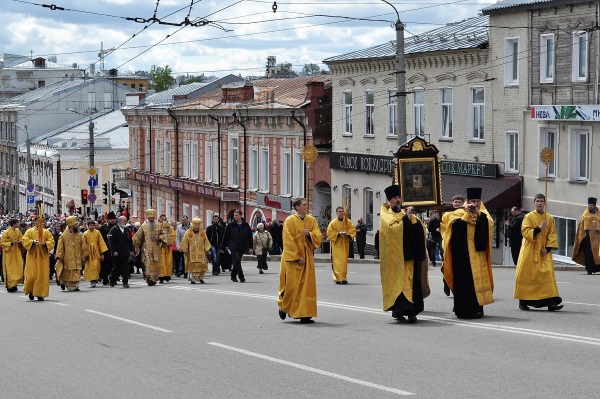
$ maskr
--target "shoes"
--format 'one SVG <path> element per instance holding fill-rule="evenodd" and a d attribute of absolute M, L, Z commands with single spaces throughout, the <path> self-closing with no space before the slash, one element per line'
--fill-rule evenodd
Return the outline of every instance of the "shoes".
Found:
<path fill-rule="evenodd" d="M 96 282 L 94 281 L 91 282 L 91 287 L 94 288 L 96 287 Z"/>
<path fill-rule="evenodd" d="M 281 310 L 279 310 L 278 313 L 281 320 L 285 320 L 287 315 L 286 314 L 286 313 Z"/>
<path fill-rule="evenodd" d="M 9 289 L 8 287 L 7 292 L 14 293 L 12 292 L 16 292 L 18 291 L 18 287 L 16 286 L 10 288 Z"/>
<path fill-rule="evenodd" d="M 188 278 L 188 273 L 184 273 L 184 278 Z"/>
<path fill-rule="evenodd" d="M 63 290 L 63 292 L 66 288 L 64 284 L 60 284 L 61 290 Z"/>
<path fill-rule="evenodd" d="M 80 289 L 79 288 L 75 288 L 74 291 L 80 291 Z"/>
<path fill-rule="evenodd" d="M 593 272 L 589 271 L 588 270 L 587 275 L 592 275 L 592 273 Z"/>
<path fill-rule="evenodd" d="M 444 293 L 447 295 L 445 296 L 450 296 L 450 289 L 448 285 L 444 282 L 444 289 L 443 287 Z"/>
<path fill-rule="evenodd" d="M 113 282 L 112 278 L 109 278 L 110 286 L 110 287 L 114 287 L 115 285 L 114 280 Z"/>
<path fill-rule="evenodd" d="M 411 324 L 415 324 L 417 321 L 417 317 L 415 316 L 409 316 L 408 319 L 408 323 Z"/>
<path fill-rule="evenodd" d="M 259 274 L 264 274 L 263 270 L 261 269 L 259 269 Z"/>
<path fill-rule="evenodd" d="M 529 306 L 525 305 L 519 304 L 519 308 L 520 310 L 524 310 L 525 311 L 530 310 Z"/>
<path fill-rule="evenodd" d="M 44 298 L 42 297 L 37 297 L 37 300 L 40 301 L 44 301 Z"/>
<path fill-rule="evenodd" d="M 125 283 L 123 284 L 123 288 L 129 288 L 129 285 Z"/>
<path fill-rule="evenodd" d="M 231 278 L 231 281 L 234 282 L 238 282 L 237 278 Z"/>
<path fill-rule="evenodd" d="M 215 276 L 219 276 L 219 273 L 217 272 L 213 272 L 212 275 Z"/>
<path fill-rule="evenodd" d="M 31 293 L 30 292 L 28 296 L 29 300 L 33 301 L 34 299 L 34 295 Z"/>
<path fill-rule="evenodd" d="M 309 317 L 302 317 L 304 318 L 300 318 L 300 323 L 303 324 L 311 324 L 316 322 Z"/>
<path fill-rule="evenodd" d="M 474 319 L 478 319 L 483 317 L 483 313 L 481 312 L 476 312 L 473 316 Z"/>
<path fill-rule="evenodd" d="M 192 280 L 190 283 L 192 284 L 196 284 L 196 282 Z"/>
<path fill-rule="evenodd" d="M 240 278 L 240 282 L 243 283 L 246 281 L 245 278 Z"/>
<path fill-rule="evenodd" d="M 340 284 L 344 285 L 348 284 L 348 281 L 344 280 L 340 282 L 342 283 Z"/>
<path fill-rule="evenodd" d="M 148 286 L 152 286 L 156 285 L 156 281 L 154 281 L 150 279 L 148 279 L 147 282 Z"/>
<path fill-rule="evenodd" d="M 60 285 L 60 280 L 57 279 L 56 281 L 56 285 L 60 286 L 61 284 Z"/>
<path fill-rule="evenodd" d="M 206 284 L 205 283 L 203 279 L 201 279 L 198 281 L 202 284 Z"/>
<path fill-rule="evenodd" d="M 342 282 L 340 281 L 335 281 L 335 284 L 342 284 Z"/>
<path fill-rule="evenodd" d="M 555 311 L 559 310 L 563 308 L 563 305 L 551 305 L 549 306 L 548 307 L 548 311 Z"/>

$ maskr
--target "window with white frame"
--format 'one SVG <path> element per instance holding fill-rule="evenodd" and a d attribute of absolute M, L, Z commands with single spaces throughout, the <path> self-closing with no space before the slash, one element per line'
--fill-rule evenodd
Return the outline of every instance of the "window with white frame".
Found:
<path fill-rule="evenodd" d="M 170 140 L 165 142 L 164 157 L 164 171 L 165 175 L 171 175 L 172 173 L 172 155 L 171 144 Z"/>
<path fill-rule="evenodd" d="M 588 75 L 588 32 L 577 32 L 573 33 L 572 68 L 572 81 L 587 81 Z"/>
<path fill-rule="evenodd" d="M 300 150 L 296 150 L 294 154 L 294 188 L 293 195 L 306 197 L 305 189 L 304 170 L 304 162 L 302 158 Z"/>
<path fill-rule="evenodd" d="M 284 150 L 282 153 L 282 161 L 281 166 L 282 170 L 281 177 L 281 188 L 280 195 L 292 195 L 292 163 L 291 154 L 290 150 Z"/>
<path fill-rule="evenodd" d="M 470 108 L 471 130 L 471 138 L 477 140 L 484 140 L 485 108 L 485 93 L 483 87 L 472 87 L 470 90 L 471 110 Z"/>
<path fill-rule="evenodd" d="M 453 136 L 452 128 L 453 124 L 453 88 L 442 88 L 440 93 L 441 95 L 441 137 L 451 139 Z"/>
<path fill-rule="evenodd" d="M 365 110 L 365 135 L 370 135 L 370 136 L 374 135 L 374 94 L 373 90 L 367 90 L 364 92 Z"/>
<path fill-rule="evenodd" d="M 519 77 L 519 38 L 506 38 L 505 41 L 505 85 L 518 85 Z"/>
<path fill-rule="evenodd" d="M 165 203 L 165 214 L 168 222 L 173 222 L 172 217 L 173 216 L 172 211 L 172 201 L 166 200 Z"/>
<path fill-rule="evenodd" d="M 554 81 L 555 49 L 554 34 L 544 34 L 540 36 L 540 83 L 553 83 Z"/>
<path fill-rule="evenodd" d="M 212 181 L 213 179 L 213 143 L 207 141 L 206 143 L 205 156 L 204 179 L 206 181 Z"/>
<path fill-rule="evenodd" d="M 149 209 L 152 208 L 152 199 L 150 194 L 149 191 L 146 195 L 146 204 L 145 209 Z"/>
<path fill-rule="evenodd" d="M 150 137 L 147 137 L 146 139 L 145 158 L 145 170 L 150 171 L 151 165 L 151 141 Z"/>
<path fill-rule="evenodd" d="M 183 147 L 183 177 L 190 177 L 190 143 L 189 141 L 185 141 Z"/>
<path fill-rule="evenodd" d="M 558 128 L 554 126 L 540 128 L 539 139 L 539 151 L 541 152 L 542 149 L 547 147 L 553 149 L 554 157 L 548 165 L 548 176 L 553 178 L 557 176 L 556 172 L 557 170 L 557 154 L 558 132 Z M 546 169 L 543 163 L 539 162 L 538 176 L 545 177 Z"/>
<path fill-rule="evenodd" d="M 425 123 L 424 116 L 425 118 L 424 90 L 420 88 L 413 89 L 413 118 L 414 122 L 413 127 L 414 127 L 413 131 L 414 135 L 419 136 L 424 136 L 425 132 Z"/>
<path fill-rule="evenodd" d="M 192 219 L 198 217 L 199 213 L 199 209 L 198 206 L 194 205 L 192 207 L 192 214 L 190 219 Z"/>
<path fill-rule="evenodd" d="M 159 217 L 163 213 L 163 198 L 159 196 L 157 196 L 156 199 L 156 209 L 157 217 Z"/>
<path fill-rule="evenodd" d="M 229 163 L 228 167 L 229 171 L 229 185 L 234 186 L 239 186 L 239 158 L 238 137 L 231 137 L 229 144 Z"/>
<path fill-rule="evenodd" d="M 373 190 L 370 188 L 365 188 L 363 193 L 364 201 L 364 219 L 363 221 L 367 227 L 367 231 L 373 231 L 374 210 L 373 197 Z"/>
<path fill-rule="evenodd" d="M 204 226 L 205 228 L 212 224 L 212 218 L 215 213 L 211 210 L 206 210 L 206 216 Z"/>
<path fill-rule="evenodd" d="M 505 165 L 506 171 L 511 172 L 519 172 L 518 143 L 518 132 L 514 131 L 506 131 L 506 156 Z"/>
<path fill-rule="evenodd" d="M 258 148 L 251 148 L 249 156 L 249 184 L 248 189 L 255 190 L 259 189 L 258 188 Z"/>
<path fill-rule="evenodd" d="M 268 148 L 264 148 L 261 150 L 260 167 L 259 190 L 264 191 L 269 191 L 270 179 L 270 165 L 269 152 Z"/>
<path fill-rule="evenodd" d="M 343 135 L 352 135 L 352 91 L 346 91 L 342 93 L 343 99 Z"/>
<path fill-rule="evenodd" d="M 573 250 L 574 242 L 576 236 L 577 226 L 577 221 L 574 219 L 555 216 L 554 217 L 556 233 L 557 233 L 558 249 L 553 251 L 553 257 L 564 257 L 569 260 L 571 259 Z"/>
<path fill-rule="evenodd" d="M 397 98 L 396 89 L 391 89 L 393 90 L 388 90 L 387 118 L 388 125 L 387 132 L 387 136 L 397 136 Z"/>
<path fill-rule="evenodd" d="M 570 168 L 571 180 L 580 181 L 589 181 L 589 166 L 590 130 L 586 129 L 574 129 L 571 131 L 570 146 Z"/>
<path fill-rule="evenodd" d="M 161 162 L 162 150 L 161 146 L 161 142 L 158 138 L 156 141 L 155 148 L 155 172 L 160 174 L 161 172 L 162 174 Z"/>
<path fill-rule="evenodd" d="M 198 144 L 195 140 L 191 143 L 190 154 L 190 178 L 197 179 L 198 177 L 198 161 L 199 163 L 198 154 Z"/>
<path fill-rule="evenodd" d="M 139 165 L 138 146 L 138 141 L 137 136 L 133 136 L 131 145 L 132 147 L 132 165 L 133 169 L 138 169 Z"/>
<path fill-rule="evenodd" d="M 351 203 L 352 187 L 349 185 L 344 185 L 342 188 L 342 204 L 348 205 L 347 206 L 348 217 L 351 221 Z"/>
<path fill-rule="evenodd" d="M 188 203 L 184 203 L 183 206 L 183 211 L 182 216 L 187 216 L 189 219 L 190 213 L 190 207 Z"/>

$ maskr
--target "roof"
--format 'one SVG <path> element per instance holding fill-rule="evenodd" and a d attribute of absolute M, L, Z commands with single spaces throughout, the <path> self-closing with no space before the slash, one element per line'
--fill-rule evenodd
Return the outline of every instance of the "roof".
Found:
<path fill-rule="evenodd" d="M 146 97 L 146 105 L 155 105 L 172 104 L 174 96 L 182 95 L 186 95 L 208 84 L 209 83 L 205 83 L 196 82 L 180 86 L 150 95 Z"/>
<path fill-rule="evenodd" d="M 27 61 L 30 61 L 30 57 L 23 56 L 19 55 L 3 53 L 4 54 L 0 54 L 0 68 L 9 68 L 15 65 L 17 65 Z"/>
<path fill-rule="evenodd" d="M 243 103 L 243 107 L 254 108 L 294 108 L 303 106 L 311 100 L 307 98 L 307 83 L 312 82 L 323 82 L 326 88 L 331 86 L 332 77 L 329 75 L 314 75 L 308 76 L 283 79 L 270 79 L 254 80 L 247 83 L 254 88 L 254 98 Z M 222 88 L 220 87 L 212 91 L 187 102 L 173 107 L 177 110 L 232 108 L 235 104 L 222 102 L 223 96 Z"/>
<path fill-rule="evenodd" d="M 478 16 L 444 26 L 418 35 L 414 35 L 405 39 L 405 54 L 414 54 L 438 51 L 447 51 L 463 49 L 478 48 L 486 46 L 489 40 L 488 36 L 489 20 L 489 16 Z M 324 60 L 325 63 L 375 58 L 395 58 L 396 54 L 396 40 L 365 49 L 331 57 Z"/>
<path fill-rule="evenodd" d="M 501 0 L 494 4 L 480 10 L 485 14 L 492 14 L 497 12 L 501 12 L 505 10 L 514 9 L 509 11 L 516 11 L 515 8 L 523 10 L 525 9 L 538 8 L 541 6 L 546 7 L 568 4 L 585 3 L 589 3 L 589 0 Z"/>

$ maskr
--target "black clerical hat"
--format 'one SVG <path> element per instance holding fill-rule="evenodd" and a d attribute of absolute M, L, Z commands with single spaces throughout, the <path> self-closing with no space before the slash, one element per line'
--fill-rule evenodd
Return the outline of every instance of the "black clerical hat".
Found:
<path fill-rule="evenodd" d="M 397 196 L 400 196 L 401 194 L 401 190 L 399 185 L 391 185 L 384 190 L 388 201 Z"/>
<path fill-rule="evenodd" d="M 597 198 L 591 197 L 589 197 L 588 200 L 588 204 L 593 204 L 595 206 L 597 203 Z"/>
<path fill-rule="evenodd" d="M 481 199 L 482 197 L 482 188 L 480 187 L 470 187 L 466 189 L 467 193 L 467 199 Z"/>
<path fill-rule="evenodd" d="M 107 218 L 108 219 L 116 219 L 116 216 L 114 212 L 112 211 L 108 213 Z"/>

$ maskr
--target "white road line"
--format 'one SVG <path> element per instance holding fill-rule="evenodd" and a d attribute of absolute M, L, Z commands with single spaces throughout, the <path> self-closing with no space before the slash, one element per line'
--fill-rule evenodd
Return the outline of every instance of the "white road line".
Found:
<path fill-rule="evenodd" d="M 583 305 L 590 306 L 595 306 L 600 307 L 600 304 L 583 303 L 575 302 L 566 302 L 566 301 L 562 303 L 569 304 Z"/>
<path fill-rule="evenodd" d="M 68 306 L 68 305 L 63 303 L 55 302 L 50 301 L 50 303 L 55 305 L 62 306 Z"/>
<path fill-rule="evenodd" d="M 214 346 L 244 354 L 246 355 L 296 368 L 302 370 L 353 383 L 367 387 L 376 389 L 404 396 L 411 395 L 415 395 L 415 393 L 405 391 L 373 383 L 338 374 L 288 361 L 268 356 L 215 342 L 210 342 L 207 344 Z"/>
<path fill-rule="evenodd" d="M 111 318 L 129 323 L 144 327 L 162 332 L 170 333 L 174 331 L 172 331 L 142 323 L 127 319 L 112 315 L 92 310 L 88 309 L 85 309 L 86 312 L 88 312 Z"/>

